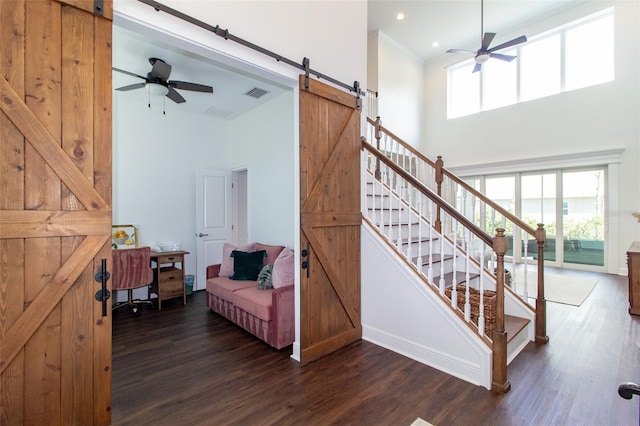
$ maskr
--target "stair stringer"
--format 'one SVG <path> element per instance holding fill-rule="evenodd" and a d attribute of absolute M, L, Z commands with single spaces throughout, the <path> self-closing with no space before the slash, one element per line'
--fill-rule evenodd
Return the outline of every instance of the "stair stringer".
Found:
<path fill-rule="evenodd" d="M 361 320 L 363 332 L 363 339 L 476 385 L 491 389 L 492 381 L 492 352 L 486 341 L 476 334 L 446 303 L 436 292 L 429 289 L 425 283 L 379 236 L 366 222 L 362 227 L 361 238 L 361 293 L 362 305 Z"/>

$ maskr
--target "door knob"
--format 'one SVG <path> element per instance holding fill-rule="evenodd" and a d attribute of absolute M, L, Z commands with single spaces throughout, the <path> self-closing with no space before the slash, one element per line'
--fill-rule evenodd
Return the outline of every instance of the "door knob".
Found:
<path fill-rule="evenodd" d="M 200 237 L 207 236 L 210 234 L 202 233 L 197 233 L 196 236 Z"/>

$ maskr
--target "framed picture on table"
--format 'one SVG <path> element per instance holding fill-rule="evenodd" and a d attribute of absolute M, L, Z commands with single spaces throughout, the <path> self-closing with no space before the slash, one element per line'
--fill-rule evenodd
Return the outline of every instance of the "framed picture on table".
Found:
<path fill-rule="evenodd" d="M 138 247 L 138 240 L 137 227 L 133 225 L 112 225 L 112 248 L 115 249 L 130 248 L 134 248 Z"/>

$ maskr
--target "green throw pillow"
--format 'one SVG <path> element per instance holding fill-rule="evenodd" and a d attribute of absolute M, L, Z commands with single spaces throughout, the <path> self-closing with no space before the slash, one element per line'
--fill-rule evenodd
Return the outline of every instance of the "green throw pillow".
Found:
<path fill-rule="evenodd" d="M 266 255 L 266 251 L 262 250 L 248 253 L 243 251 L 233 250 L 230 256 L 234 258 L 234 274 L 229 278 L 233 280 L 250 280 L 257 281 L 258 275 L 262 268 L 262 263 Z"/>
<path fill-rule="evenodd" d="M 272 281 L 272 276 L 273 264 L 268 264 L 263 267 L 258 276 L 257 281 L 258 288 L 262 290 L 269 289 L 273 288 Z"/>

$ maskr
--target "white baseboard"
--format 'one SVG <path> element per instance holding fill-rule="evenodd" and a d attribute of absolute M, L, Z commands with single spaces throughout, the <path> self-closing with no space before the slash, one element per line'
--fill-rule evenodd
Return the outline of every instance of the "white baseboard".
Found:
<path fill-rule="evenodd" d="M 389 334 L 377 329 L 363 325 L 363 339 L 370 342 L 444 372 L 473 384 L 491 389 L 491 373 L 488 374 L 488 382 L 482 378 L 487 374 L 482 372 L 480 366 L 472 364 L 464 360 L 454 358 L 435 349 Z"/>

